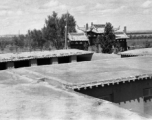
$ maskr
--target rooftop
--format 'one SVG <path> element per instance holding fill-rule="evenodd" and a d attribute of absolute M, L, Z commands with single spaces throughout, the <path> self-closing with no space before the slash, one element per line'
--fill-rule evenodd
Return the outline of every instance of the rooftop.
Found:
<path fill-rule="evenodd" d="M 70 41 L 89 41 L 89 40 L 85 34 L 83 33 L 69 33 L 68 36 Z"/>
<path fill-rule="evenodd" d="M 139 30 L 137 31 L 127 31 L 127 34 L 152 34 L 152 30 Z"/>
<path fill-rule="evenodd" d="M 65 56 L 80 55 L 89 54 L 93 53 L 90 51 L 86 51 L 74 49 L 70 49 L 66 50 L 62 50 L 46 51 L 40 51 L 26 52 L 18 53 L 14 53 L 0 54 L 0 62 L 15 61 L 30 59 L 43 58 L 59 57 Z"/>
<path fill-rule="evenodd" d="M 152 68 L 147 66 L 152 66 L 152 60 L 151 62 L 152 57 L 137 57 L 124 59 L 120 58 L 114 59 L 112 57 L 108 59 L 102 59 L 86 62 L 72 63 L 56 65 L 52 65 L 32 67 L 26 68 L 16 69 L 15 72 L 21 75 L 31 76 L 35 79 L 41 78 L 45 78 L 52 81 L 56 81 L 62 84 L 63 86 L 74 89 L 77 88 L 77 89 L 86 87 L 102 85 L 108 84 L 112 83 L 113 84 L 121 82 L 132 81 L 150 77 L 152 76 Z M 21 72 L 24 71 L 23 73 Z"/>
<path fill-rule="evenodd" d="M 53 80 L 54 75 L 50 81 L 51 82 L 45 81 L 39 81 L 39 79 L 38 78 L 44 73 L 40 74 L 37 72 L 32 71 L 32 68 L 29 72 L 27 69 L 21 68 L 23 69 L 0 71 L 0 80 L 1 78 L 0 85 L 0 102 L 0 115 L 1 119 L 6 120 L 26 119 L 27 120 L 45 120 L 49 119 L 58 120 L 82 120 L 86 119 L 90 120 L 95 119 L 97 120 L 102 119 L 106 120 L 107 119 L 127 120 L 134 119 L 138 119 L 145 120 L 147 119 L 140 116 L 140 115 L 131 111 L 123 109 L 112 103 L 107 101 L 97 99 L 90 97 L 74 92 L 71 90 L 64 89 L 64 88 L 60 86 L 60 87 L 56 86 L 56 82 L 55 84 Z M 58 75 L 60 72 L 60 70 L 58 70 Z M 46 69 L 42 68 L 42 71 Z M 35 68 L 39 68 L 37 67 L 32 67 Z M 40 66 L 39 69 L 41 69 Z"/>
<path fill-rule="evenodd" d="M 116 39 L 128 39 L 129 37 L 124 33 L 120 34 L 116 34 Z"/>
<path fill-rule="evenodd" d="M 134 55 L 139 56 L 148 55 L 152 55 L 152 48 L 144 48 L 140 49 L 130 50 L 124 52 L 118 53 L 121 55 Z"/>

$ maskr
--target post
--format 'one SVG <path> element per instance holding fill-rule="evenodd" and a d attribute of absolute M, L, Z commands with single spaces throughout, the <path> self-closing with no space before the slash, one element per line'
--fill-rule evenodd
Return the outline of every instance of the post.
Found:
<path fill-rule="evenodd" d="M 68 13 L 67 11 L 66 19 L 65 32 L 65 49 L 67 49 L 68 48 L 67 43 L 67 36 L 68 30 L 67 32 L 68 28 L 67 24 L 68 20 Z"/>
<path fill-rule="evenodd" d="M 67 49 L 67 24 L 65 27 L 65 49 Z"/>

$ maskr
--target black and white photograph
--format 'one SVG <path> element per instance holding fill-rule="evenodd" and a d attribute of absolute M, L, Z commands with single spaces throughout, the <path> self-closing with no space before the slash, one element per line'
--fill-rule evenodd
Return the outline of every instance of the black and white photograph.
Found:
<path fill-rule="evenodd" d="M 152 120 L 152 33 L 152 0 L 0 0 L 0 120 Z"/>

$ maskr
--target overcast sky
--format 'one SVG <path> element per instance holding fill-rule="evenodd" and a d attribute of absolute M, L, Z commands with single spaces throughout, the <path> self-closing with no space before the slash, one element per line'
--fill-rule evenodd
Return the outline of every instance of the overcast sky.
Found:
<path fill-rule="evenodd" d="M 33 28 L 39 29 L 43 27 L 44 25 L 45 18 L 47 18 L 47 16 L 52 14 L 52 10 L 57 12 L 59 16 L 67 11 L 74 16 L 76 21 L 79 26 L 83 26 L 87 23 L 91 23 L 92 22 L 98 24 L 100 23 L 103 24 L 107 22 L 111 22 L 114 27 L 116 27 L 120 26 L 121 30 L 125 26 L 127 26 L 127 30 L 152 30 L 152 0 L 0 0 L 0 35 L 7 34 L 15 34 L 22 33 L 26 33 L 28 29 L 35 29 Z"/>

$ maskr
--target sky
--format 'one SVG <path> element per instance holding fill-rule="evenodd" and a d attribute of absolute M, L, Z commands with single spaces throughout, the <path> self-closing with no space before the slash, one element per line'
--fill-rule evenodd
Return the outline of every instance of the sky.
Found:
<path fill-rule="evenodd" d="M 87 23 L 90 25 L 92 21 L 95 24 L 105 24 L 106 22 L 110 22 L 115 28 L 119 26 L 120 26 L 120 30 L 123 30 L 124 26 L 127 26 L 127 30 L 131 31 L 132 30 L 152 30 L 152 0 L 0 0 L 0 35 L 11 34 L 26 34 L 28 30 L 36 29 L 40 29 L 44 26 L 45 22 L 45 19 L 47 19 L 48 15 L 52 15 L 53 11 L 57 12 L 59 17 L 68 11 L 71 15 L 73 15 L 76 21 L 77 25 L 82 27 Z"/>

